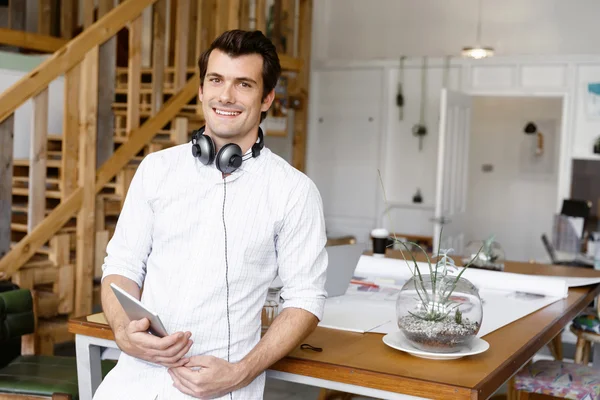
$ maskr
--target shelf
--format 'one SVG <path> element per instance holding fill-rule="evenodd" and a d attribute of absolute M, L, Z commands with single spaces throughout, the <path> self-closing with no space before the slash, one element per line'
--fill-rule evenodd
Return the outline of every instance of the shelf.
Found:
<path fill-rule="evenodd" d="M 388 210 L 401 209 L 413 209 L 430 211 L 434 211 L 435 207 L 433 204 L 421 203 L 414 203 L 394 202 L 389 202 Z"/>

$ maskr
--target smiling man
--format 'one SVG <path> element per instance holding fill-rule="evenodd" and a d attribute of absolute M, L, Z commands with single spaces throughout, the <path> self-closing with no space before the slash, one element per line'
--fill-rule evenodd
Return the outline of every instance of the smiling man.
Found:
<path fill-rule="evenodd" d="M 207 125 L 193 134 L 192 142 L 151 154 L 142 161 L 131 184 L 103 266 L 102 296 L 103 308 L 122 353 L 117 366 L 107 375 L 93 399 L 186 399 L 190 398 L 263 399 L 265 369 L 294 349 L 315 327 L 322 315 L 326 293 L 324 289 L 327 261 L 325 230 L 321 198 L 313 182 L 265 147 L 259 125 L 271 105 L 281 70 L 275 47 L 262 33 L 235 30 L 223 33 L 201 56 L 199 62 L 201 86 L 198 91 Z M 142 303 L 158 313 L 170 335 L 161 338 L 147 334 L 148 320 L 129 321 L 109 287 L 113 282 L 139 299 L 143 285 Z M 269 286 L 278 275 L 283 283 L 283 310 L 262 338 L 260 316 Z"/>

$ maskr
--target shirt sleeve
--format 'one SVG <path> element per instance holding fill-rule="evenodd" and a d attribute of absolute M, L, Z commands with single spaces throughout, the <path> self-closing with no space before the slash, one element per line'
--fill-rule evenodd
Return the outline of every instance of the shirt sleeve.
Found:
<path fill-rule="evenodd" d="M 301 308 L 313 314 L 321 321 L 327 293 L 324 288 L 325 284 L 328 256 L 325 248 L 326 236 L 322 202 L 319 192 L 313 182 L 307 179 L 305 183 L 299 185 L 301 189 L 294 192 L 282 226 L 278 234 L 276 244 L 279 274 L 283 284 L 281 296 L 284 300 L 283 308 Z"/>
<path fill-rule="evenodd" d="M 145 157 L 140 164 L 133 177 L 124 202 L 122 210 L 119 216 L 114 235 L 109 242 L 107 248 L 107 255 L 104 259 L 102 281 L 106 276 L 117 274 L 133 280 L 141 289 L 145 277 L 146 269 L 146 263 L 152 247 L 152 235 L 154 216 L 147 194 L 151 176 L 149 157 Z"/>

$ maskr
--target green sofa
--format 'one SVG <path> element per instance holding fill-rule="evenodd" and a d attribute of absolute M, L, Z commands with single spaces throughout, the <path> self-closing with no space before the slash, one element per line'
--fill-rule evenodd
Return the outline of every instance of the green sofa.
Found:
<path fill-rule="evenodd" d="M 13 288 L 3 291 L 0 286 L 0 399 L 9 398 L 22 399 L 43 398 L 54 399 L 75 400 L 79 398 L 78 393 L 77 371 L 75 358 L 69 357 L 21 355 L 21 336 L 34 332 L 34 321 L 33 302 L 30 290 Z M 103 361 L 103 373 L 106 374 L 116 364 L 111 361 Z"/>

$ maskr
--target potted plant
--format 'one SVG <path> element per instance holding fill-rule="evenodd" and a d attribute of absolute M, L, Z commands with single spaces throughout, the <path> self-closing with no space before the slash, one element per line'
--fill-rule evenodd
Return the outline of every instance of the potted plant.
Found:
<path fill-rule="evenodd" d="M 397 324 L 401 331 L 412 346 L 420 350 L 437 353 L 448 353 L 458 351 L 470 342 L 477 334 L 481 326 L 483 315 L 482 302 L 476 287 L 461 275 L 469 267 L 468 263 L 460 272 L 449 254 L 451 250 L 440 250 L 437 257 L 432 261 L 424 250 L 417 245 L 423 252 L 427 260 L 428 271 L 422 271 L 412 252 L 408 252 L 412 259 L 413 267 L 407 259 L 407 264 L 411 270 L 413 276 L 403 286 L 398 296 L 396 303 Z M 401 246 L 405 246 L 405 242 L 398 242 Z"/>
<path fill-rule="evenodd" d="M 460 270 L 449 255 L 452 249 L 444 250 L 439 249 L 436 257 L 432 260 L 424 249 L 416 243 L 401 241 L 393 236 L 394 248 L 399 248 L 412 274 L 411 278 L 403 285 L 396 302 L 397 323 L 400 330 L 411 345 L 420 350 L 436 353 L 450 353 L 459 351 L 475 337 L 480 329 L 483 316 L 482 302 L 476 287 L 462 276 L 485 246 L 481 246 L 475 257 Z M 424 254 L 428 271 L 422 271 L 409 245 L 415 247 Z M 379 174 L 386 206 L 387 200 L 380 173 Z M 412 267 L 402 248 L 409 254 L 412 261 Z M 442 231 L 438 243 L 442 242 Z"/>

